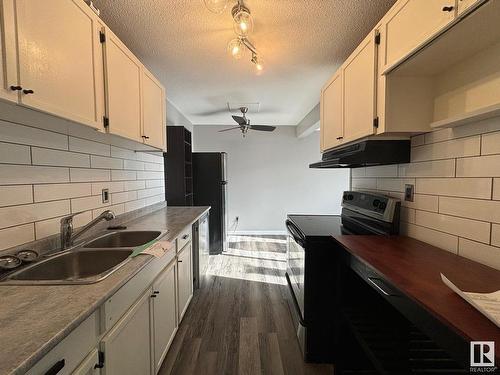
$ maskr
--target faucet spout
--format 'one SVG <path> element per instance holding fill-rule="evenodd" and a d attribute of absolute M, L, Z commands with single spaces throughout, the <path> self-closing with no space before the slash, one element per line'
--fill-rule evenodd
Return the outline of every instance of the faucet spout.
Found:
<path fill-rule="evenodd" d="M 82 213 L 83 212 L 76 213 L 65 217 L 61 219 L 61 228 L 60 233 L 61 245 L 61 249 L 64 250 L 73 245 L 75 239 L 79 237 L 101 221 L 104 220 L 109 221 L 115 218 L 114 211 L 106 210 L 94 219 L 80 229 L 74 233 L 73 226 L 73 217 Z"/>

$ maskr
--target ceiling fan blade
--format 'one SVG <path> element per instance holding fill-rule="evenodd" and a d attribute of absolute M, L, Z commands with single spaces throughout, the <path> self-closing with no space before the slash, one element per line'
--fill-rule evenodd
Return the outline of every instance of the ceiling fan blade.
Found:
<path fill-rule="evenodd" d="M 235 127 L 229 128 L 226 129 L 220 130 L 217 132 L 224 132 L 237 129 L 241 129 L 241 127 L 239 126 Z"/>
<path fill-rule="evenodd" d="M 261 125 L 250 125 L 249 129 L 260 131 L 264 131 L 271 132 L 275 130 L 276 128 L 275 126 Z"/>
<path fill-rule="evenodd" d="M 240 116 L 234 116 L 233 114 L 232 118 L 240 125 L 246 125 L 247 123 L 246 119 Z"/>

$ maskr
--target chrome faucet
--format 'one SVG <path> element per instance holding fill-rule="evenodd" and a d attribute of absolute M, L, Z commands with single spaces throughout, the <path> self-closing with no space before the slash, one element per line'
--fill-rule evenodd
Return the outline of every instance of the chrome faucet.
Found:
<path fill-rule="evenodd" d="M 65 217 L 61 219 L 60 224 L 60 231 L 61 249 L 64 250 L 72 246 L 75 239 L 79 237 L 88 230 L 103 220 L 109 221 L 115 218 L 115 213 L 109 210 L 106 210 L 97 217 L 84 226 L 76 232 L 73 231 L 73 217 L 84 212 L 79 212 Z"/>

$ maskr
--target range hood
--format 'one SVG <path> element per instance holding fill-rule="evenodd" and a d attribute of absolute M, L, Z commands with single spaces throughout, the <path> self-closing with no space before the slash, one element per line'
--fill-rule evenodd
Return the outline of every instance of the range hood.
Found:
<path fill-rule="evenodd" d="M 337 148 L 333 150 L 323 153 L 321 161 L 309 165 L 310 168 L 352 168 L 381 165 L 406 163 L 410 162 L 410 148 L 411 150 L 410 140 L 365 140 L 357 143 Z"/>

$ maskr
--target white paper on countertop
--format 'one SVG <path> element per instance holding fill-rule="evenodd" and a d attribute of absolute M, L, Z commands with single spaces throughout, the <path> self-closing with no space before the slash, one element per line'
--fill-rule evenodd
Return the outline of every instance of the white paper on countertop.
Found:
<path fill-rule="evenodd" d="M 490 293 L 483 293 L 465 292 L 460 289 L 441 273 L 441 277 L 443 282 L 455 292 L 473 306 L 479 311 L 483 314 L 500 328 L 500 290 Z"/>
<path fill-rule="evenodd" d="M 172 243 L 168 241 L 158 241 L 143 251 L 141 254 L 148 254 L 158 258 L 162 257 L 162 256 L 173 247 Z"/>

